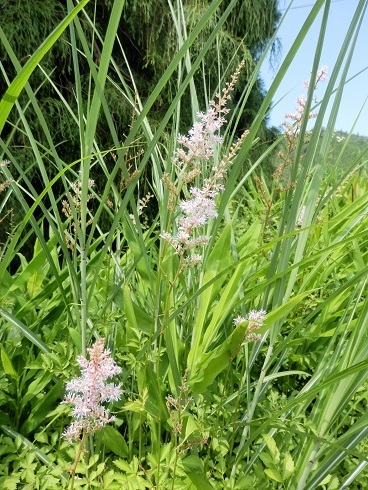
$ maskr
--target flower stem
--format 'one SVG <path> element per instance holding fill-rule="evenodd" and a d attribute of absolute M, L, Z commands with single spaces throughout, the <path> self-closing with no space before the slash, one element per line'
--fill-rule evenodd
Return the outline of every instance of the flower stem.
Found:
<path fill-rule="evenodd" d="M 71 490 L 75 489 L 74 488 L 75 475 L 77 466 L 78 463 L 83 449 L 86 435 L 86 429 L 83 430 L 83 431 L 81 440 L 77 451 L 73 465 L 70 471 L 72 474 L 70 489 Z"/>

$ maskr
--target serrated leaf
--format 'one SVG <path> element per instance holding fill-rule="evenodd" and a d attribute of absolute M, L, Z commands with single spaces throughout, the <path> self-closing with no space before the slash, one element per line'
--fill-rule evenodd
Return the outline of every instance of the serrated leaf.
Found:
<path fill-rule="evenodd" d="M 20 481 L 20 478 L 16 476 L 9 476 L 3 483 L 4 486 L 2 488 L 5 490 L 17 490 L 17 485 Z"/>
<path fill-rule="evenodd" d="M 48 444 L 48 436 L 46 432 L 41 432 L 34 435 L 34 439 L 38 442 L 45 445 Z"/>
<path fill-rule="evenodd" d="M 144 412 L 145 410 L 144 406 L 140 400 L 136 400 L 132 401 L 126 402 L 122 408 L 123 410 L 135 412 L 137 413 Z"/>
<path fill-rule="evenodd" d="M 282 473 L 283 481 L 285 481 L 290 478 L 294 471 L 295 467 L 294 462 L 292 458 L 290 453 L 286 453 L 284 456 L 283 460 L 283 464 Z"/>
<path fill-rule="evenodd" d="M 146 403 L 148 399 L 148 387 L 143 387 L 142 392 L 137 400 L 131 401 L 126 402 L 122 408 L 124 409 L 122 410 L 132 411 L 138 413 L 140 413 L 146 411 L 145 406 Z"/>
<path fill-rule="evenodd" d="M 331 474 L 329 474 L 320 482 L 319 486 L 327 485 L 331 480 L 332 477 Z"/>
<path fill-rule="evenodd" d="M 99 459 L 99 455 L 97 454 L 95 454 L 89 457 L 87 468 L 91 468 L 97 463 Z"/>
<path fill-rule="evenodd" d="M 132 469 L 128 463 L 126 461 L 122 460 L 118 459 L 120 460 L 114 460 L 113 462 L 115 466 L 120 469 L 127 473 L 132 473 Z"/>
<path fill-rule="evenodd" d="M 340 487 L 339 480 L 336 476 L 334 476 L 328 487 L 328 490 L 336 490 Z"/>
<path fill-rule="evenodd" d="M 239 490 L 252 489 L 254 488 L 254 479 L 253 477 L 249 475 L 245 475 L 238 480 L 235 485 L 235 490 Z"/>
<path fill-rule="evenodd" d="M 274 480 L 278 482 L 282 482 L 283 481 L 281 476 L 278 470 L 274 468 L 268 468 L 264 470 L 264 471 L 267 476 L 273 480 Z"/>
<path fill-rule="evenodd" d="M 267 453 L 262 452 L 259 456 L 262 461 L 266 467 L 270 468 L 274 467 L 274 461 L 271 455 Z"/>
<path fill-rule="evenodd" d="M 203 462 L 201 458 L 196 455 L 192 454 L 182 460 L 182 464 L 184 469 L 188 472 L 194 472 L 199 473 L 204 470 L 203 469 Z"/>
<path fill-rule="evenodd" d="M 270 436 L 268 434 L 264 434 L 263 437 L 264 440 L 273 459 L 274 463 L 278 464 L 280 460 L 280 454 L 278 449 L 277 448 L 275 440 Z"/>

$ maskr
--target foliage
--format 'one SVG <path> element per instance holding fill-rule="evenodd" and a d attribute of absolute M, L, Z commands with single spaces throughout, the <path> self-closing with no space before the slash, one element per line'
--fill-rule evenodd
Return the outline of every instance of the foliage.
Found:
<path fill-rule="evenodd" d="M 116 67 L 115 50 L 122 49 L 116 41 L 125 2 L 110 2 L 111 14 L 103 37 L 92 19 L 88 36 L 79 23 L 91 12 L 85 10 L 69 22 L 76 106 L 68 103 L 47 75 L 44 81 L 57 95 L 79 137 L 78 156 L 73 159 L 59 150 L 60 137 L 49 130 L 38 91 L 26 85 L 32 64 L 22 68 L 7 94 L 24 85 L 23 103 L 5 96 L 3 101 L 22 122 L 23 136 L 32 152 L 33 169 L 39 177 L 38 189 L 34 188 L 28 170 L 18 163 L 13 146 L 13 128 L 1 140 L 1 213 L 5 212 L 10 194 L 23 214 L 2 245 L 0 267 L 0 485 L 5 488 L 95 488 L 228 489 L 263 488 L 267 489 L 360 488 L 366 480 L 367 426 L 366 398 L 368 365 L 366 342 L 368 320 L 367 275 L 367 240 L 368 188 L 365 165 L 332 177 L 328 169 L 335 145 L 334 124 L 354 42 L 368 2 L 361 0 L 330 76 L 311 135 L 306 131 L 315 92 L 311 83 L 295 132 L 279 136 L 285 140 L 283 158 L 270 185 L 258 168 L 278 142 L 264 150 L 244 175 L 244 161 L 249 159 L 273 95 L 297 48 L 322 8 L 325 25 L 331 2 L 317 1 L 248 130 L 236 137 L 238 122 L 258 76 L 260 63 L 255 66 L 248 84 L 243 86 L 225 69 L 228 86 L 221 82 L 211 104 L 209 97 L 187 137 L 181 136 L 186 110 L 197 111 L 196 87 L 201 66 L 205 87 L 207 57 L 226 23 L 239 14 L 240 3 L 217 0 L 203 10 L 184 38 L 182 29 L 175 30 L 179 47 L 149 95 L 130 90 L 136 80 L 128 62 L 129 84 L 122 75 L 116 84 L 109 75 Z M 70 443 L 62 436 L 70 421 L 70 409 L 61 402 L 78 374 L 76 358 L 96 342 L 102 349 L 102 337 L 117 365 L 121 367 L 122 396 L 108 407 L 116 422 L 85 437 L 84 446 Z M 124 135 L 115 123 L 115 107 L 111 107 L 110 91 L 129 108 L 130 126 Z M 177 86 L 172 103 L 163 113 L 159 125 L 155 116 L 164 87 Z M 338 78 L 339 82 L 328 125 L 322 131 L 322 122 Z M 101 120 L 107 123 L 112 144 L 105 147 L 99 133 Z M 88 42 L 94 35 L 101 47 L 98 65 Z M 321 49 L 317 49 L 311 79 L 317 80 Z M 202 40 L 202 49 L 192 58 L 189 46 Z M 29 123 L 36 113 L 43 140 Z M 21 254 L 27 240 L 33 243 L 32 255 Z M 86 61 L 89 69 L 87 86 L 82 73 Z M 177 2 L 175 12 L 184 11 L 185 3 Z M 324 32 L 321 28 L 318 46 L 323 46 Z M 225 111 L 232 95 L 231 113 Z M 47 172 L 51 161 L 55 172 Z"/>
<path fill-rule="evenodd" d="M 146 2 L 130 0 L 124 3 L 117 33 L 118 41 L 113 49 L 115 64 L 108 67 L 109 80 L 105 87 L 104 94 L 116 131 L 121 136 L 128 133 L 135 110 L 114 86 L 124 82 L 129 88 L 130 94 L 138 93 L 142 101 L 146 101 L 166 68 L 191 31 L 207 10 L 211 2 L 194 0 L 176 4 L 165 0 Z M 275 0 L 254 0 L 243 3 L 236 3 L 218 33 L 216 41 L 206 53 L 206 80 L 199 71 L 195 74 L 190 89 L 183 94 L 180 125 L 183 132 L 191 125 L 196 111 L 205 106 L 207 98 L 215 91 L 220 79 L 224 78 L 227 69 L 230 74 L 243 58 L 247 61 L 247 67 L 242 74 L 242 86 L 252 76 L 254 66 L 274 32 L 279 16 Z M 53 141 L 57 141 L 58 154 L 68 161 L 79 159 L 80 132 L 70 115 L 70 110 L 76 113 L 82 100 L 75 92 L 75 76 L 70 46 L 74 34 L 66 31 L 61 38 L 48 52 L 28 81 L 41 102 L 39 109 Z M 26 0 L 20 9 L 17 0 L 10 0 L 3 8 L 0 53 L 3 65 L 3 75 L 0 79 L 0 92 L 4 93 L 11 80 L 34 51 L 71 8 L 72 2 L 49 0 L 36 4 L 31 0 Z M 103 47 L 101 40 L 105 35 L 114 1 L 94 1 L 87 4 L 76 28 L 82 30 L 84 41 L 77 35 L 75 41 L 82 52 L 88 49 L 91 62 L 98 66 Z M 12 135 L 7 144 L 12 147 L 12 153 L 36 190 L 41 192 L 39 171 L 33 160 L 33 149 L 27 142 L 25 122 L 13 112 L 2 136 Z M 191 67 L 187 58 L 178 68 L 178 75 L 169 79 L 151 109 L 150 125 L 156 129 L 176 94 L 178 82 Z M 238 125 L 240 133 L 249 126 L 260 106 L 265 93 L 260 79 L 253 87 Z M 28 114 L 27 123 L 39 145 L 47 148 L 49 144 L 36 109 L 31 105 L 26 106 L 28 98 L 22 94 L 18 101 Z M 194 60 L 202 50 L 207 38 L 224 12 L 227 2 L 222 2 L 192 44 L 190 54 Z M 109 128 L 109 120 L 101 114 L 96 135 L 101 148 L 111 148 L 116 144 Z M 82 93 L 88 93 L 91 81 L 88 57 L 80 55 L 78 61 L 78 75 Z M 52 159 L 44 164 L 50 178 L 57 174 L 57 166 Z M 275 131 L 264 126 L 262 141 L 275 140 Z M 12 222 L 16 226 L 21 220 L 21 214 L 13 202 Z M 104 174 L 95 166 L 96 180 Z M 27 255 L 31 252 L 26 246 L 24 251 Z M 195 97 L 196 107 L 190 108 Z M 1 232 L 0 241 L 6 239 Z"/>
<path fill-rule="evenodd" d="M 326 171 L 329 175 L 328 177 L 331 182 L 335 184 L 342 177 L 346 178 L 352 171 L 357 171 L 359 166 L 362 177 L 364 176 L 364 171 L 363 171 L 367 157 L 367 149 L 368 137 L 355 134 L 351 134 L 341 131 L 335 131 L 333 140 L 326 164 Z M 323 132 L 321 136 L 321 141 L 323 141 Z"/>

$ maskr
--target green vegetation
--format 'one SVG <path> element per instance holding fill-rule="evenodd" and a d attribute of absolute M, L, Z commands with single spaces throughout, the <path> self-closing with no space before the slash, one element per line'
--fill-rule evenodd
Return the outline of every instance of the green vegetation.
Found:
<path fill-rule="evenodd" d="M 112 136 L 109 119 L 113 121 L 115 131 L 121 141 L 128 131 L 136 112 L 116 85 L 129 91 L 130 98 L 139 97 L 142 103 L 148 99 L 173 57 L 210 5 L 210 1 L 191 0 L 179 5 L 166 0 L 145 1 L 131 0 L 123 5 L 117 32 L 118 41 L 112 48 L 114 60 L 108 67 L 108 81 L 104 88 L 104 96 L 109 108 L 109 118 L 102 113 L 97 122 L 96 139 L 101 149 L 119 146 Z M 74 28 L 64 31 L 60 39 L 46 54 L 30 77 L 29 83 L 37 95 L 44 121 L 62 159 L 68 162 L 80 158 L 80 131 L 69 112 L 78 113 L 78 103 L 83 104 L 83 111 L 87 111 L 88 93 L 91 89 L 91 67 L 87 56 L 78 56 L 78 73 L 74 74 L 75 67 L 69 44 L 75 42 L 79 50 L 88 49 L 90 58 L 98 67 L 102 53 L 103 43 L 114 1 L 87 2 L 84 15 L 79 16 Z M 276 7 L 276 0 L 257 0 L 245 2 L 236 2 L 217 32 L 216 41 L 207 49 L 205 73 L 202 67 L 194 73 L 190 86 L 182 93 L 179 130 L 184 133 L 193 124 L 196 112 L 205 107 L 209 97 L 215 92 L 220 80 L 233 71 L 242 59 L 247 60 L 233 102 L 237 101 L 243 87 L 254 73 L 254 67 L 274 33 L 276 24 L 280 17 Z M 59 0 L 46 0 L 39 2 L 24 0 L 20 9 L 18 0 L 11 0 L 2 7 L 0 54 L 4 76 L 0 77 L 0 93 L 4 93 L 19 69 L 67 13 L 73 4 Z M 42 192 L 38 170 L 34 162 L 32 147 L 25 136 L 24 122 L 13 110 L 3 131 L 4 140 L 9 135 L 12 127 L 17 126 L 8 143 L 16 160 L 38 193 Z M 191 66 L 191 60 L 186 58 L 178 68 L 174 77 L 169 78 L 150 109 L 150 124 L 153 132 L 158 128 L 176 94 L 177 89 Z M 252 87 L 236 128 L 238 132 L 249 128 L 265 96 L 260 78 Z M 191 44 L 191 58 L 196 59 L 225 10 L 228 2 L 222 2 Z M 33 104 L 27 106 L 27 124 L 38 144 L 48 148 L 49 142 Z M 276 131 L 262 124 L 259 143 L 251 152 L 250 159 L 256 159 L 264 152 L 265 146 L 276 139 Z M 13 225 L 17 225 L 23 217 L 11 195 Z M 57 167 L 52 160 L 43 164 L 50 178 L 56 175 Z M 96 182 L 104 178 L 104 172 L 97 165 L 93 172 Z M 29 99 L 25 92 L 20 94 L 18 101 L 24 108 Z M 171 129 L 171 124 L 165 130 L 163 138 L 170 139 Z M 75 92 L 75 75 L 80 85 L 80 95 Z M 28 258 L 32 253 L 31 247 L 24 247 L 23 251 Z M 63 187 L 56 183 L 55 192 L 63 193 Z M 5 241 L 5 232 L 0 230 L 0 242 Z M 277 41 L 271 46 L 277 56 Z M 249 168 L 249 160 L 243 165 Z M 150 161 L 146 167 L 149 173 Z"/>
<path fill-rule="evenodd" d="M 341 180 L 342 176 L 346 177 L 354 168 L 359 166 L 362 170 L 364 169 L 368 155 L 368 137 L 355 134 L 351 134 L 341 131 L 335 131 L 334 138 L 327 158 L 326 167 L 326 171 L 329 176 L 329 180 L 335 183 Z M 323 131 L 320 139 L 323 141 Z M 364 174 L 363 172 L 362 178 L 364 178 Z"/>
<path fill-rule="evenodd" d="M 138 2 L 108 1 L 101 17 L 97 12 L 106 2 L 80 2 L 77 7 L 69 0 L 56 11 L 59 20 L 52 35 L 33 49 L 26 64 L 13 53 L 14 38 L 0 29 L 1 40 L 8 57 L 2 77 L 14 70 L 0 105 L 1 152 L 0 159 L 0 218 L 3 231 L 0 260 L 0 488 L 9 489 L 252 489 L 361 489 L 367 480 L 367 422 L 366 401 L 368 366 L 366 340 L 368 332 L 367 261 L 368 183 L 364 139 L 333 131 L 352 51 L 368 2 L 360 0 L 336 63 L 326 80 L 320 57 L 325 31 L 321 29 L 304 108 L 277 139 L 255 152 L 270 103 L 300 44 L 321 10 L 324 14 L 322 27 L 326 24 L 331 1 L 317 0 L 272 86 L 249 119 L 243 119 L 259 79 L 259 67 L 274 45 L 273 24 L 278 19 L 274 11 L 250 65 L 240 38 L 238 59 L 218 56 L 218 70 L 213 74 L 214 54 L 229 26 L 242 18 L 243 1 L 196 2 L 202 8 L 188 12 L 186 2 L 157 2 L 157 11 L 144 10 L 143 23 L 165 6 L 164 25 L 139 42 L 164 44 L 159 36 L 170 35 L 172 51 L 153 60 L 154 48 L 138 61 L 151 70 L 154 85 L 145 91 L 134 60 L 127 57 L 120 33 L 121 19 L 131 18 L 131 29 L 139 19 Z M 328 84 L 311 135 L 306 132 L 316 83 Z M 44 96 L 49 90 L 71 132 L 55 131 Z M 54 66 L 65 59 L 71 67 L 69 98 L 51 75 Z M 334 104 L 326 128 L 321 127 L 329 101 Z M 265 174 L 268 159 L 275 161 L 272 180 Z M 28 157 L 19 159 L 19 144 Z M 237 34 L 225 41 L 236 43 Z"/>

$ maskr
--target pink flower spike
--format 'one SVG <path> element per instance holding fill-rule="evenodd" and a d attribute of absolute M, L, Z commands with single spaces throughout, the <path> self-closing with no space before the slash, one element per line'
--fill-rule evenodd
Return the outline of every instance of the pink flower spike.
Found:
<path fill-rule="evenodd" d="M 78 378 L 73 379 L 66 384 L 66 393 L 63 404 L 70 403 L 74 404 L 73 413 L 74 420 L 70 426 L 66 429 L 63 435 L 72 443 L 72 439 L 79 440 L 82 432 L 85 429 L 87 433 L 93 433 L 103 427 L 108 423 L 114 420 L 109 411 L 102 404 L 106 402 L 118 401 L 121 396 L 121 384 L 106 383 L 106 380 L 116 375 L 121 373 L 121 369 L 110 356 L 110 349 L 104 349 L 105 338 L 100 338 L 92 347 L 88 349 L 90 359 L 88 360 L 83 356 L 79 356 L 77 361 L 81 369 L 82 375 Z"/>

